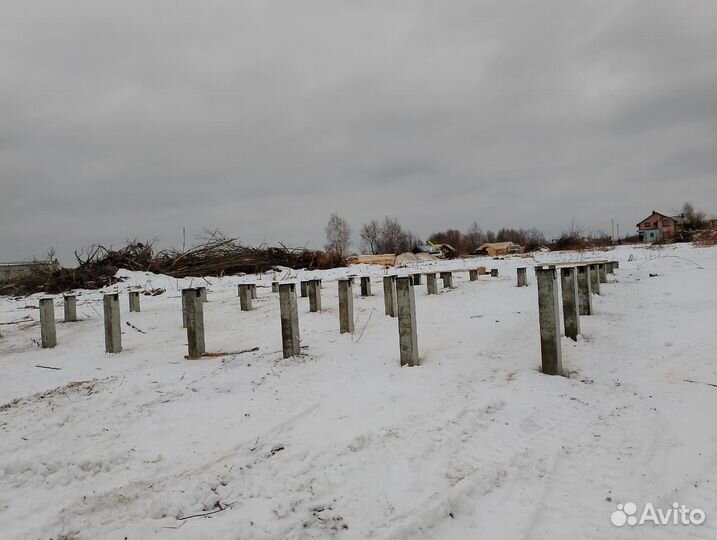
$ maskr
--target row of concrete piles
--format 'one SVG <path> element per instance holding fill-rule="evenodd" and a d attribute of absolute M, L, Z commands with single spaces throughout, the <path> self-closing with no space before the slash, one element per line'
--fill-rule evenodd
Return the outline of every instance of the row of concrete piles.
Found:
<path fill-rule="evenodd" d="M 455 288 L 453 280 L 453 271 L 445 271 L 437 273 L 433 272 L 423 273 L 415 273 L 411 275 L 412 286 L 421 285 L 422 281 L 422 277 L 426 277 L 426 288 L 428 296 L 438 294 L 439 289 L 438 284 L 438 279 L 440 278 L 443 288 L 451 289 Z M 383 276 L 383 286 L 386 315 L 393 317 L 397 316 L 396 292 L 395 294 L 397 276 L 393 275 Z M 469 281 L 477 281 L 479 274 L 479 269 L 468 269 Z M 498 269 L 492 269 L 490 272 L 491 277 L 498 277 Z M 368 290 L 368 295 L 370 295 L 370 284 Z M 362 296 L 364 296 L 362 285 Z M 367 280 L 370 278 L 361 278 Z"/>
<path fill-rule="evenodd" d="M 382 278 L 385 312 L 387 316 L 397 318 L 399 335 L 400 361 L 402 365 L 414 366 L 419 364 L 416 323 L 415 298 L 415 286 L 421 285 L 425 275 L 428 294 L 438 294 L 437 275 L 434 271 L 427 273 L 415 273 L 405 276 L 387 275 Z M 298 313 L 296 295 L 296 283 L 273 282 L 272 290 L 279 293 L 282 328 L 283 355 L 289 357 L 299 354 L 299 342 Z M 356 275 L 338 280 L 339 316 L 339 333 L 352 333 L 354 329 L 353 302 L 353 285 Z M 320 294 L 321 280 L 308 280 L 299 282 L 301 296 L 309 296 L 310 312 L 321 310 Z M 371 278 L 363 275 L 360 279 L 360 297 L 372 296 Z M 453 272 L 440 272 L 440 277 L 444 288 L 454 289 Z M 479 273 L 478 269 L 470 269 L 469 274 L 471 282 L 477 280 Z M 491 270 L 491 276 L 498 276 L 497 270 Z"/>
<path fill-rule="evenodd" d="M 417 340 L 414 285 L 421 285 L 423 274 L 427 279 L 427 294 L 437 294 L 436 273 L 416 273 L 406 276 L 389 275 L 383 277 L 383 287 L 386 316 L 398 318 L 400 357 L 401 365 L 417 366 L 419 361 Z M 272 292 L 278 293 L 279 298 L 283 356 L 287 358 L 300 354 L 300 338 L 298 318 L 297 284 L 301 297 L 309 297 L 309 312 L 320 312 L 322 308 L 321 297 L 322 279 L 310 279 L 297 282 L 272 282 Z M 339 333 L 354 333 L 353 299 L 353 286 L 356 275 L 337 280 L 339 305 Z M 203 320 L 198 313 L 193 319 L 185 317 L 191 326 L 194 320 L 201 328 L 188 328 L 189 358 L 195 358 L 204 353 L 203 328 Z M 256 297 L 256 286 L 252 284 L 240 284 L 238 287 L 241 309 L 249 312 L 252 308 L 251 299 Z M 371 278 L 363 275 L 360 279 L 360 296 L 365 297 L 372 296 Z M 444 288 L 454 288 L 452 272 L 441 272 L 440 275 Z M 478 279 L 478 269 L 471 269 L 469 273 L 471 282 Z M 190 305 L 188 301 L 184 304 L 191 309 L 201 308 L 201 301 Z M 491 270 L 491 276 L 497 276 L 497 270 Z M 195 336 L 199 331 L 202 335 L 201 341 Z"/>
<path fill-rule="evenodd" d="M 387 315 L 398 318 L 400 358 L 401 365 L 415 366 L 419 364 L 416 325 L 414 282 L 420 282 L 420 277 L 413 276 L 384 276 L 384 295 L 387 307 Z M 279 295 L 283 354 L 285 358 L 300 354 L 300 342 L 296 288 L 296 283 L 277 283 L 276 289 Z M 337 280 L 339 307 L 339 333 L 354 333 L 353 296 L 354 276 Z M 310 311 L 321 311 L 320 293 L 320 280 L 308 280 L 306 284 L 310 305 Z M 360 278 L 360 293 L 362 297 L 372 296 L 370 277 L 365 276 Z"/>
<path fill-rule="evenodd" d="M 419 365 L 417 340 L 414 287 L 422 284 L 424 275 L 426 279 L 427 294 L 438 294 L 437 276 L 435 272 L 415 273 L 405 276 L 389 275 L 383 277 L 383 287 L 386 315 L 398 319 L 400 355 L 402 365 Z M 204 334 L 203 304 L 208 300 L 206 287 L 182 289 L 182 304 L 183 326 L 187 331 L 189 358 L 198 358 L 206 353 Z M 282 337 L 282 346 L 284 358 L 300 354 L 296 283 L 272 282 L 272 290 L 279 294 Z M 105 349 L 109 353 L 117 353 L 122 350 L 119 293 L 109 293 L 104 296 Z M 339 332 L 344 333 L 354 333 L 353 301 L 353 290 L 354 276 L 338 280 L 339 312 Z M 51 298 L 42 298 L 40 304 L 42 347 L 54 347 L 57 343 L 55 330 L 54 305 Z M 312 279 L 299 282 L 301 297 L 309 297 L 309 312 L 320 312 L 322 308 L 321 299 L 322 279 Z M 257 298 L 256 284 L 238 284 L 238 293 L 241 311 L 253 310 L 252 300 Z M 76 321 L 76 296 L 67 294 L 64 298 L 66 322 Z M 130 312 L 140 312 L 140 291 L 128 291 Z M 360 279 L 360 296 L 365 297 L 372 295 L 371 278 L 363 275 Z M 453 272 L 439 272 L 443 288 L 454 289 Z M 479 269 L 469 269 L 469 281 L 478 280 Z M 496 269 L 490 271 L 490 276 L 498 276 Z M 520 270 L 526 269 L 519 269 L 517 284 L 521 284 Z"/>
<path fill-rule="evenodd" d="M 560 324 L 560 300 L 562 300 L 563 322 L 566 337 L 576 340 L 580 332 L 580 316 L 593 315 L 592 294 L 601 294 L 599 285 L 607 283 L 607 275 L 613 273 L 615 268 L 620 267 L 617 261 L 587 261 L 583 262 L 540 265 L 535 267 L 538 295 L 539 321 L 541 349 L 541 368 L 543 373 L 553 375 L 563 375 Z M 560 283 L 560 296 L 558 285 L 558 276 Z"/>
<path fill-rule="evenodd" d="M 119 299 L 119 293 L 108 293 L 103 296 L 103 314 L 105 330 L 105 348 L 107 353 L 117 353 L 122 350 L 121 337 L 121 329 Z M 53 297 L 40 298 L 39 304 L 41 337 L 41 348 L 54 348 L 57 344 L 56 323 Z M 77 297 L 73 294 L 63 295 L 64 318 L 65 323 L 77 322 Z M 140 291 L 128 291 L 129 312 L 140 312 Z"/>

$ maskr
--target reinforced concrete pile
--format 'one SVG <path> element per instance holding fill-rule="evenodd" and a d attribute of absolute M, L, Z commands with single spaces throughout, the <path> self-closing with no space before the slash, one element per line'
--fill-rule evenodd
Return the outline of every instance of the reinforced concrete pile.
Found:
<path fill-rule="evenodd" d="M 36 265 L 27 274 L 0 285 L 0 295 L 26 295 L 42 292 L 54 294 L 81 288 L 88 289 L 98 289 L 117 282 L 115 275 L 119 269 L 152 272 L 178 278 L 190 276 L 220 276 L 241 273 L 263 272 L 278 267 L 313 269 L 324 269 L 345 266 L 345 261 L 322 252 L 301 248 L 289 248 L 283 245 L 253 247 L 240 244 L 237 239 L 214 234 L 204 243 L 184 251 L 174 249 L 155 251 L 151 242 L 145 243 L 134 241 L 117 250 L 98 245 L 74 253 L 78 263 L 76 268 L 49 267 L 45 265 Z"/>

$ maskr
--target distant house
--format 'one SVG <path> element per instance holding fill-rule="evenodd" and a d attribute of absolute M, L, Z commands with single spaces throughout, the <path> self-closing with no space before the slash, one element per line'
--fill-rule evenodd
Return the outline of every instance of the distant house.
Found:
<path fill-rule="evenodd" d="M 642 242 L 654 242 L 662 238 L 668 238 L 676 235 L 678 231 L 678 221 L 674 218 L 660 213 L 653 210 L 652 214 L 637 224 L 639 237 Z"/>
<path fill-rule="evenodd" d="M 495 242 L 493 243 L 485 243 L 478 247 L 473 253 L 475 255 L 487 255 L 492 257 L 508 255 L 514 253 L 520 253 L 521 249 L 520 245 L 510 242 Z"/>

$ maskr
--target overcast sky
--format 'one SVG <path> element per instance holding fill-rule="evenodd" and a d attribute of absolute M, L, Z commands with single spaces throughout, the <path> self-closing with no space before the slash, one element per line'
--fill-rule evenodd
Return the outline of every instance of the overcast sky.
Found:
<path fill-rule="evenodd" d="M 611 218 L 627 233 L 653 209 L 669 213 L 687 199 L 710 214 L 717 213 L 717 1 L 482 1 L 470 0 L 433 2 L 303 1 L 79 1 L 18 1 L 0 3 L 0 261 L 43 255 L 51 245 L 68 264 L 74 249 L 94 242 L 119 245 L 128 238 L 158 238 L 163 245 L 181 246 L 183 226 L 189 238 L 214 227 L 250 243 L 275 242 L 322 247 L 326 220 L 333 210 L 346 217 L 354 229 L 355 248 L 361 223 L 389 214 L 420 236 L 451 227 L 465 230 L 474 219 L 484 228 L 537 226 L 550 237 L 568 228 L 574 218 L 586 229 L 610 230 Z"/>

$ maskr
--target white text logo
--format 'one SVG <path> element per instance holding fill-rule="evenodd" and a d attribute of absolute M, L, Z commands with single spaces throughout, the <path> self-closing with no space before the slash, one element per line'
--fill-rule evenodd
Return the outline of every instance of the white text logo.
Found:
<path fill-rule="evenodd" d="M 657 508 L 651 503 L 647 502 L 639 514 L 637 504 L 630 502 L 626 503 L 617 505 L 617 510 L 612 513 L 610 519 L 613 525 L 620 527 L 626 525 L 631 526 L 642 525 L 646 523 L 651 523 L 655 525 L 699 525 L 703 524 L 706 518 L 705 512 L 698 508 L 691 509 L 685 505 L 681 505 L 676 502 L 666 509 L 661 508 Z"/>

